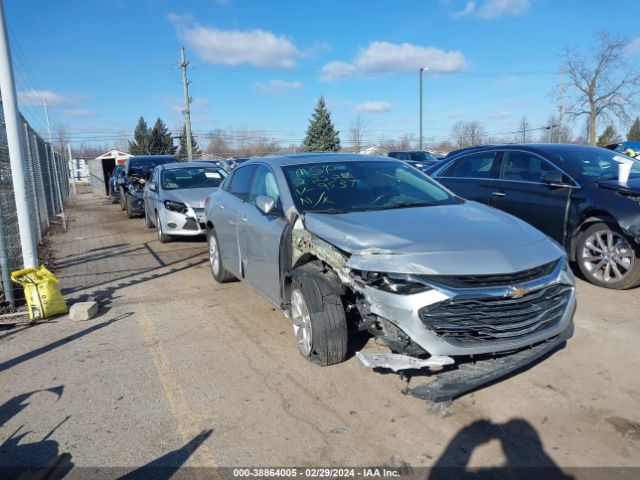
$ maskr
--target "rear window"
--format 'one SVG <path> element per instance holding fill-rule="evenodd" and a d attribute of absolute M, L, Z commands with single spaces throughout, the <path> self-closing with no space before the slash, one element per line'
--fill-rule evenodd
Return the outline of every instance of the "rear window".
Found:
<path fill-rule="evenodd" d="M 163 189 L 168 190 L 206 188 L 212 188 L 219 187 L 223 180 L 226 174 L 223 170 L 211 167 L 190 167 L 188 168 L 179 168 L 163 170 L 161 182 Z"/>

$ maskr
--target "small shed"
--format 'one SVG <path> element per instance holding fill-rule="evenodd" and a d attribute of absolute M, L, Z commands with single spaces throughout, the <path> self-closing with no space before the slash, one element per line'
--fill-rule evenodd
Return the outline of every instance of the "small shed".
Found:
<path fill-rule="evenodd" d="M 123 165 L 128 158 L 132 156 L 128 153 L 114 149 L 88 161 L 88 167 L 90 178 L 91 188 L 94 194 L 102 196 L 109 194 L 108 187 L 108 181 L 117 165 Z"/>

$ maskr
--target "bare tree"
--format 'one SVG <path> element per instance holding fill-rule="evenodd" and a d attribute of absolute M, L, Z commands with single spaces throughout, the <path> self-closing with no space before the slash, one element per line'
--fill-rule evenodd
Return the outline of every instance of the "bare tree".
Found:
<path fill-rule="evenodd" d="M 484 126 L 477 120 L 467 122 L 459 121 L 452 126 L 452 131 L 451 138 L 458 148 L 461 148 L 483 144 L 483 138 L 487 136 Z"/>
<path fill-rule="evenodd" d="M 359 113 L 356 118 L 352 122 L 350 126 L 348 131 L 349 137 L 349 142 L 351 146 L 359 150 L 362 146 L 365 134 L 370 125 L 370 121 L 362 118 Z"/>
<path fill-rule="evenodd" d="M 588 142 L 595 145 L 596 139 L 597 122 L 603 118 L 610 119 L 614 117 L 622 121 L 628 120 L 628 111 L 637 107 L 637 99 L 640 92 L 640 70 L 633 64 L 627 51 L 629 43 L 625 36 L 611 34 L 607 32 L 597 33 L 594 48 L 589 56 L 573 48 L 565 48 L 563 56 L 563 69 L 569 77 L 569 87 L 576 94 L 567 113 L 573 117 L 588 116 Z"/>
<path fill-rule="evenodd" d="M 465 129 L 465 123 L 462 121 L 458 121 L 452 126 L 451 137 L 457 148 L 463 148 L 468 146 L 467 141 Z"/>

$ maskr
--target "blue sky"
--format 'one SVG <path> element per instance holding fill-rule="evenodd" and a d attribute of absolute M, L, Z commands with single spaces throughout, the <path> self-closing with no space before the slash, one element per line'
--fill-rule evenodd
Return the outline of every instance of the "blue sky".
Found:
<path fill-rule="evenodd" d="M 424 135 L 428 142 L 448 136 L 454 121 L 481 120 L 489 133 L 515 130 L 525 114 L 533 126 L 545 124 L 557 105 L 551 94 L 557 83 L 561 50 L 568 44 L 587 49 L 597 30 L 625 33 L 640 46 L 638 29 L 626 19 L 640 19 L 640 1 L 626 0 L 607 2 L 568 0 L 400 0 L 393 2 L 378 0 L 273 1 L 225 0 L 84 0 L 44 1 L 4 0 L 22 111 L 38 131 L 46 128 L 40 100 L 48 99 L 52 124 L 63 125 L 76 143 L 82 140 L 107 145 L 131 133 L 140 114 L 150 122 L 159 116 L 174 130 L 182 123 L 182 78 L 178 67 L 180 46 L 185 45 L 190 66 L 193 129 L 197 136 L 215 128 L 256 130 L 285 144 L 301 142 L 317 97 L 324 95 L 345 144 L 347 130 L 358 114 L 368 123 L 365 140 L 373 142 L 406 134 L 418 135 L 418 68 L 425 65 L 431 69 L 424 79 Z"/>

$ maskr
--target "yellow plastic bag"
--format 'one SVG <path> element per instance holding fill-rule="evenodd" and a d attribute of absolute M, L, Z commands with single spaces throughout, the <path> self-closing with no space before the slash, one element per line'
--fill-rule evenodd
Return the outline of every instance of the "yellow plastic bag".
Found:
<path fill-rule="evenodd" d="M 49 271 L 43 266 L 38 269 L 30 268 L 17 271 L 11 274 L 12 281 L 23 286 L 26 299 L 29 311 L 29 315 L 32 320 L 42 319 L 61 314 L 68 314 L 68 308 L 59 288 L 59 282 L 56 276 Z"/>

